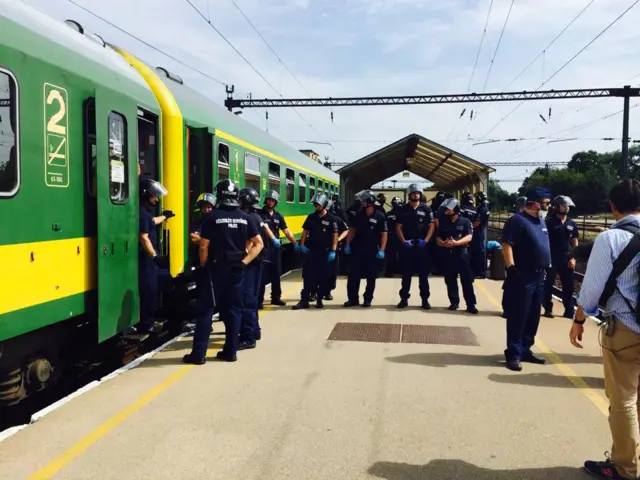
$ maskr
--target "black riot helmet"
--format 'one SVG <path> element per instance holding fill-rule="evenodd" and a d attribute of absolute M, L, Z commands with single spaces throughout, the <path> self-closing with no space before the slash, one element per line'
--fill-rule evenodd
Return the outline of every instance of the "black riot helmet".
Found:
<path fill-rule="evenodd" d="M 318 193 L 320 194 L 315 194 L 311 199 L 310 203 L 319 205 L 324 209 L 328 208 L 329 201 L 327 196 L 323 193 Z"/>
<path fill-rule="evenodd" d="M 161 197 L 165 195 L 169 192 L 160 182 L 147 178 L 140 183 L 140 196 L 145 199 L 149 200 L 152 196 Z"/>
<path fill-rule="evenodd" d="M 410 184 L 407 189 L 407 194 L 410 195 L 413 193 L 418 193 L 422 194 L 422 191 L 417 184 Z"/>
<path fill-rule="evenodd" d="M 416 193 L 420 194 L 420 198 L 419 196 L 418 201 L 421 199 L 422 195 L 422 191 L 417 184 L 411 184 L 407 189 L 407 194 L 409 198 L 409 200 L 411 200 L 411 196 Z"/>
<path fill-rule="evenodd" d="M 402 205 L 402 199 L 396 196 L 392 199 L 391 204 L 392 208 L 395 208 Z"/>
<path fill-rule="evenodd" d="M 367 190 L 363 190 L 358 192 L 354 195 L 354 202 L 358 203 L 361 202 L 361 198 L 362 196 L 366 191 Z"/>
<path fill-rule="evenodd" d="M 259 196 L 256 190 L 252 188 L 246 187 L 239 190 L 239 197 L 238 197 L 241 207 L 252 207 L 256 206 L 259 202 Z"/>
<path fill-rule="evenodd" d="M 376 206 L 378 205 L 377 199 L 371 191 L 365 191 L 361 197 L 361 202 L 363 206 L 363 207 Z"/>
<path fill-rule="evenodd" d="M 225 179 L 218 182 L 215 187 L 216 191 L 217 200 L 219 205 L 231 207 L 239 207 L 238 197 L 239 199 L 239 191 L 237 185 L 229 179 Z"/>
<path fill-rule="evenodd" d="M 552 201 L 552 206 L 557 207 L 562 205 L 566 205 L 569 207 L 575 207 L 575 205 L 571 198 L 568 196 L 560 195 L 555 197 Z"/>
<path fill-rule="evenodd" d="M 486 192 L 477 192 L 475 195 L 476 203 L 478 206 L 486 202 L 487 200 L 487 195 L 484 193 Z"/>
<path fill-rule="evenodd" d="M 461 201 L 462 199 L 462 204 L 473 204 L 473 195 L 469 192 L 465 192 L 462 194 Z"/>
<path fill-rule="evenodd" d="M 376 197 L 381 206 L 384 206 L 386 202 L 386 196 L 382 193 L 378 193 L 377 197 Z"/>
<path fill-rule="evenodd" d="M 334 193 L 331 198 L 332 204 L 337 208 L 341 206 L 341 199 L 339 195 L 335 193 Z"/>
<path fill-rule="evenodd" d="M 197 207 L 196 211 L 198 210 L 202 210 L 203 204 L 207 203 L 211 205 L 211 207 L 215 207 L 216 203 L 216 196 L 210 193 L 202 193 L 198 198 L 197 202 L 196 203 Z"/>
<path fill-rule="evenodd" d="M 265 197 L 265 201 L 269 199 L 273 200 L 276 202 L 276 206 L 279 202 L 279 194 L 277 191 L 273 190 L 269 190 L 266 194 Z"/>
<path fill-rule="evenodd" d="M 449 198 L 445 200 L 444 200 L 440 208 L 441 208 L 446 211 L 447 210 L 451 210 L 454 212 L 454 216 L 459 214 L 461 209 L 460 207 L 460 203 L 457 199 L 453 198 Z"/>

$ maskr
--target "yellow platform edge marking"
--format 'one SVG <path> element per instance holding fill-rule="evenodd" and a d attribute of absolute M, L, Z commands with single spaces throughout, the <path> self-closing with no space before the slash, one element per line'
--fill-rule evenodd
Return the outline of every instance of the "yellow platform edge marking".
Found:
<path fill-rule="evenodd" d="M 49 479 L 83 453 L 98 441 L 157 397 L 163 392 L 183 378 L 196 365 L 183 365 L 177 370 L 132 403 L 111 417 L 88 434 L 59 456 L 30 476 L 27 480 L 40 480 Z M 297 290 L 302 282 L 296 282 L 296 286 L 284 293 L 284 297 Z M 222 349 L 221 348 L 211 348 L 207 350 L 207 356 Z M 264 310 L 262 316 L 274 310 L 269 308 Z"/>
<path fill-rule="evenodd" d="M 254 152 L 277 161 L 301 171 L 306 172 L 315 177 L 326 181 L 334 185 L 339 186 L 339 180 L 331 179 L 319 173 L 298 165 L 295 163 L 252 144 L 244 140 L 238 138 L 219 129 L 215 129 L 214 135 L 243 147 L 254 151 Z"/>
<path fill-rule="evenodd" d="M 589 399 L 602 414 L 608 417 L 609 413 L 609 405 L 607 401 L 593 389 L 587 385 L 583 378 L 576 374 L 574 370 L 570 367 L 537 336 L 535 342 L 537 347 L 568 379 L 571 383 Z M 481 282 L 475 282 L 478 288 L 495 307 L 502 311 L 502 306 L 484 286 Z"/>
<path fill-rule="evenodd" d="M 0 278 L 0 315 L 82 293 L 96 288 L 96 238 L 81 237 L 76 238 L 9 245 L 0 245 L 0 263 L 3 273 Z"/>

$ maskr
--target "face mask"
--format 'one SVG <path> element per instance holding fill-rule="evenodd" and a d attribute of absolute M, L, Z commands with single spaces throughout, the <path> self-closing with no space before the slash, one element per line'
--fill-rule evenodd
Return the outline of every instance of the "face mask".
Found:
<path fill-rule="evenodd" d="M 558 217 L 559 216 L 562 216 L 563 217 L 567 215 L 567 212 L 562 212 L 561 211 L 557 212 Z"/>

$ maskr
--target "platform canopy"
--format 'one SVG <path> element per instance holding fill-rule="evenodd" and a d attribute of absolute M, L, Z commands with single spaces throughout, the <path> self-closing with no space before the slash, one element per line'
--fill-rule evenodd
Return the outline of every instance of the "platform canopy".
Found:
<path fill-rule="evenodd" d="M 466 189 L 471 191 L 488 190 L 488 174 L 496 171 L 493 168 L 417 134 L 411 134 L 364 157 L 338 170 L 341 180 L 342 193 L 347 199 L 359 191 L 404 171 L 409 171 L 432 182 L 440 190 L 454 192 Z"/>

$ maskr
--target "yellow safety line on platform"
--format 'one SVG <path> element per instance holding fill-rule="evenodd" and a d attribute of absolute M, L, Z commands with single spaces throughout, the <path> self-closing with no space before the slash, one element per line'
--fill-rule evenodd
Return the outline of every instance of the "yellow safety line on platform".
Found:
<path fill-rule="evenodd" d="M 130 417 L 141 409 L 164 391 L 184 377 L 196 365 L 185 365 L 169 376 L 142 396 L 100 425 L 58 457 L 46 465 L 30 476 L 28 480 L 40 480 L 49 479 L 83 453 L 90 447 Z M 298 289 L 302 282 L 297 282 L 295 286 L 283 294 L 286 296 Z M 213 348 L 207 350 L 207 355 L 220 349 Z M 266 308 L 264 314 L 269 312 L 273 308 Z"/>
<path fill-rule="evenodd" d="M 536 337 L 536 345 L 549 360 L 551 363 L 555 364 L 558 368 L 569 380 L 577 388 L 590 400 L 603 415 L 608 416 L 609 412 L 609 406 L 606 400 L 593 389 L 588 386 L 582 377 L 576 374 L 573 369 L 563 362 L 561 358 L 554 352 L 538 337 Z M 475 282 L 475 284 L 482 292 L 489 301 L 502 312 L 502 305 L 488 291 L 482 284 L 482 282 Z"/>

